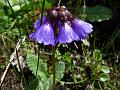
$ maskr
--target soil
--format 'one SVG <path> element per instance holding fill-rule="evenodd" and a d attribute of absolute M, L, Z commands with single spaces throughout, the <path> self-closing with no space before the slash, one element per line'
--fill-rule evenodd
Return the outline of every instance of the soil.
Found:
<path fill-rule="evenodd" d="M 21 80 L 19 79 L 15 72 L 16 71 L 14 71 L 11 69 L 9 69 L 7 73 L 7 75 L 6 75 L 1 87 L 1 90 L 24 90 L 23 87 Z"/>

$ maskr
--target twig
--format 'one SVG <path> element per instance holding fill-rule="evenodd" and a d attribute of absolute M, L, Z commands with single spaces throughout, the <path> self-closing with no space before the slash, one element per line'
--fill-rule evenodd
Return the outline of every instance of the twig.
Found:
<path fill-rule="evenodd" d="M 4 72 L 3 76 L 1 78 L 0 86 L 1 86 L 3 82 L 8 70 L 10 66 L 10 62 L 7 66 L 5 71 Z"/>
<path fill-rule="evenodd" d="M 61 0 L 59 0 L 58 5 L 59 6 L 60 6 Z"/>

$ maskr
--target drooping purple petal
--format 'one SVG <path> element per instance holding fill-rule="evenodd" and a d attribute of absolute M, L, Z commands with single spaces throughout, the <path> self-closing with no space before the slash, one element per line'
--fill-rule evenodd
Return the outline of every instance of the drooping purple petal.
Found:
<path fill-rule="evenodd" d="M 58 36 L 56 39 L 56 43 L 60 42 L 61 43 L 65 43 L 63 44 L 67 43 L 70 43 L 74 40 L 79 40 L 79 36 L 72 30 L 71 26 L 66 23 L 64 23 L 64 24 L 60 29 Z"/>
<path fill-rule="evenodd" d="M 43 43 L 45 45 L 54 45 L 54 40 L 55 42 L 54 37 L 54 32 L 52 28 L 50 23 L 46 23 L 44 24 L 36 30 L 36 31 L 31 34 L 29 35 L 31 36 L 29 36 L 31 40 L 36 41 L 39 43 Z"/>
<path fill-rule="evenodd" d="M 37 29 L 40 27 L 40 23 L 41 19 L 38 19 L 34 24 L 34 28 Z M 42 20 L 42 24 L 45 24 L 47 21 L 47 16 L 43 16 Z"/>
<path fill-rule="evenodd" d="M 82 39 L 86 39 L 89 34 L 94 30 L 92 29 L 93 27 L 91 24 L 78 19 L 74 19 L 76 20 L 73 20 L 71 25 L 75 33 Z"/>

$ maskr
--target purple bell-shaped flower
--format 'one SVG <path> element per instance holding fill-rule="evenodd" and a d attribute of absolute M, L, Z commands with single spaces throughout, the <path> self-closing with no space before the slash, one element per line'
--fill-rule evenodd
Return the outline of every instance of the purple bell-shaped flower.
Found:
<path fill-rule="evenodd" d="M 79 36 L 74 32 L 72 28 L 68 23 L 64 23 L 64 24 L 60 29 L 59 33 L 56 39 L 56 43 L 60 42 L 61 43 L 65 43 L 63 44 L 67 43 L 71 43 L 73 40 L 77 40 L 75 41 L 79 40 Z"/>
<path fill-rule="evenodd" d="M 43 43 L 45 45 L 54 45 L 54 40 L 55 42 L 54 37 L 54 32 L 52 27 L 50 23 L 46 22 L 48 23 L 46 23 L 39 27 L 36 31 L 31 34 L 30 35 L 30 39 L 34 41 L 37 41 L 39 43 Z"/>
<path fill-rule="evenodd" d="M 93 26 L 90 24 L 81 20 L 77 19 L 73 20 L 71 25 L 74 31 L 80 38 L 81 39 L 86 39 L 88 36 L 93 30 L 92 31 Z"/>

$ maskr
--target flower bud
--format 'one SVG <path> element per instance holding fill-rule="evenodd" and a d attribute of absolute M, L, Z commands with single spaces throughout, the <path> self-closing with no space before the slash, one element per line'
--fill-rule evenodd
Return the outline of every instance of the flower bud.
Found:
<path fill-rule="evenodd" d="M 57 11 L 53 9 L 53 10 L 48 13 L 49 18 L 50 22 L 54 22 L 56 19 L 58 15 L 58 12 Z"/>
<path fill-rule="evenodd" d="M 55 8 L 57 12 L 58 11 L 60 10 L 60 6 L 59 6 Z"/>
<path fill-rule="evenodd" d="M 59 11 L 59 18 L 63 21 L 67 21 L 68 18 L 65 11 Z"/>
<path fill-rule="evenodd" d="M 66 14 L 69 20 L 70 18 L 70 21 L 73 17 L 71 13 L 67 10 L 65 10 Z"/>
<path fill-rule="evenodd" d="M 51 11 L 51 13 L 53 17 L 57 17 L 58 13 L 56 10 L 52 10 L 54 11 Z"/>
<path fill-rule="evenodd" d="M 65 11 L 66 9 L 66 7 L 65 6 L 61 6 L 61 11 Z"/>

